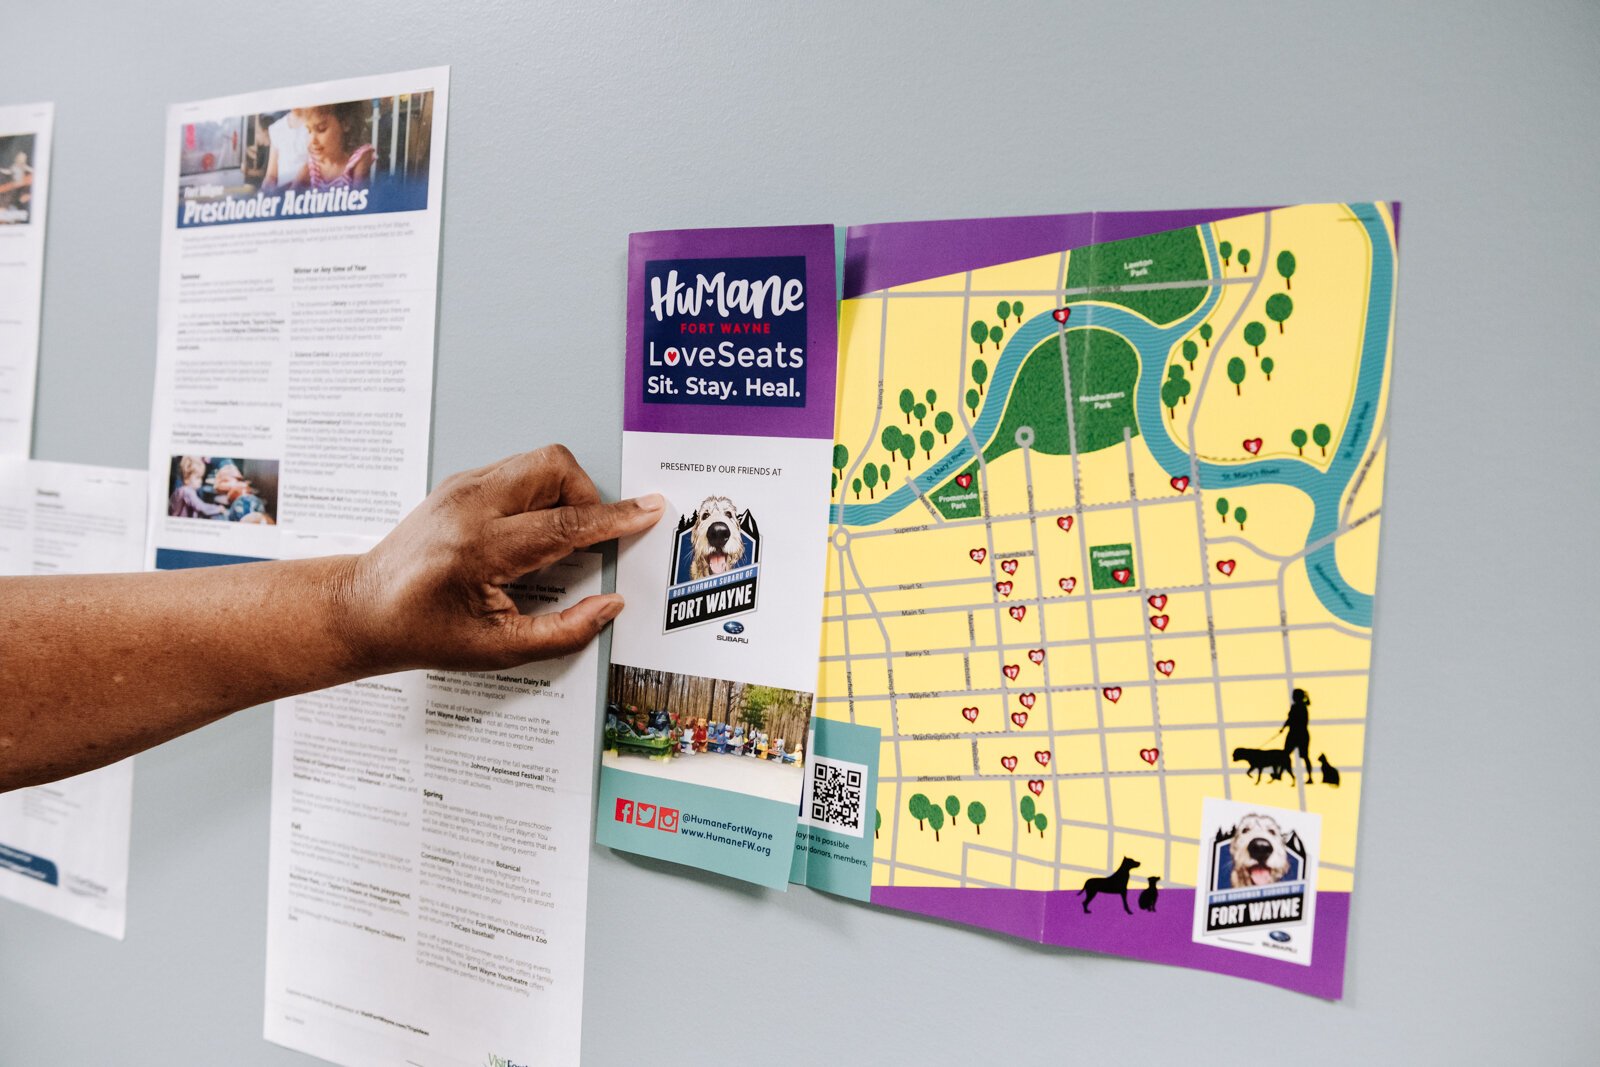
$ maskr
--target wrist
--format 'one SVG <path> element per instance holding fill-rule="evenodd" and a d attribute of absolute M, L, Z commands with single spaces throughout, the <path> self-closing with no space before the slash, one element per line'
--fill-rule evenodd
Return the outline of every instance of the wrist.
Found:
<path fill-rule="evenodd" d="M 341 555 L 317 560 L 326 569 L 320 576 L 319 587 L 330 631 L 329 638 L 338 650 L 345 671 L 353 678 L 389 672 L 400 668 L 387 662 L 390 653 L 386 643 L 380 639 L 372 618 L 373 590 L 369 589 L 370 579 L 361 567 L 365 557 L 360 555 Z"/>

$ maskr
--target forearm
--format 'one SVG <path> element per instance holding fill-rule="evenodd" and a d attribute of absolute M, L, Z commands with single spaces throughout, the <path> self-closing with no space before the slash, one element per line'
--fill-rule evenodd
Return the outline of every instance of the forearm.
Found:
<path fill-rule="evenodd" d="M 0 624 L 6 633 L 0 663 L 0 791 L 60 778 L 109 764 L 235 711 L 286 696 L 334 685 L 385 669 L 350 627 L 347 603 L 356 557 L 345 556 L 174 572 L 0 579 Z"/>

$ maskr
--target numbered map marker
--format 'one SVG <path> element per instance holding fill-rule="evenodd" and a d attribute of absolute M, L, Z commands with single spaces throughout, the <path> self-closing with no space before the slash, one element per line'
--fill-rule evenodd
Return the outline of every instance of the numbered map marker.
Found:
<path fill-rule="evenodd" d="M 975 562 L 980 564 L 986 559 L 986 549 L 980 548 L 974 548 L 969 551 L 970 558 Z"/>
<path fill-rule="evenodd" d="M 1188 476 L 1178 476 L 1170 479 L 1170 484 L 1177 492 L 1182 493 L 1186 491 L 1190 483 Z"/>
<path fill-rule="evenodd" d="M 1243 449 L 1254 456 L 1260 452 L 1262 445 L 1262 439 L 1260 437 L 1243 440 Z"/>
<path fill-rule="evenodd" d="M 1070 532 L 1074 521 L 1074 517 L 1070 515 L 1057 517 L 1057 525 L 1065 532 Z"/>
<path fill-rule="evenodd" d="M 1160 754 L 1160 749 L 1151 747 L 1153 748 L 1142 748 L 1139 753 L 1140 757 L 1149 765 L 1154 766 L 1158 759 Z"/>
<path fill-rule="evenodd" d="M 1014 664 L 1008 664 L 1003 667 L 1003 673 L 1008 679 L 1015 680 L 1017 677 L 1020 669 L 1018 665 Z"/>
<path fill-rule="evenodd" d="M 1010 717 L 1013 724 L 1020 729 L 1025 727 L 1029 717 L 1026 712 L 1013 712 Z"/>
<path fill-rule="evenodd" d="M 1036 695 L 1031 692 L 1019 694 L 1018 700 L 1021 705 L 1025 708 L 1031 709 L 1036 703 Z"/>
<path fill-rule="evenodd" d="M 1045 656 L 1044 649 L 1033 649 L 1028 652 L 1029 659 L 1036 665 L 1042 664 Z"/>
<path fill-rule="evenodd" d="M 969 488 L 972 484 L 973 478 L 971 474 L 964 473 L 957 476 L 956 481 L 959 487 L 963 489 Z"/>
<path fill-rule="evenodd" d="M 1111 572 L 1114 580 L 1119 584 L 1126 584 L 1131 575 L 1131 570 L 1123 568 L 1117 568 Z"/>
<path fill-rule="evenodd" d="M 979 708 L 970 706 L 962 708 L 962 716 L 969 722 L 975 722 L 979 714 Z"/>
<path fill-rule="evenodd" d="M 1070 594 L 1074 590 L 1076 583 L 1076 577 L 1065 577 L 1060 579 L 1058 584 L 1063 591 Z"/>
<path fill-rule="evenodd" d="M 1150 622 L 1152 626 L 1158 630 L 1164 631 L 1168 625 L 1169 617 L 1164 614 L 1159 614 L 1150 617 Z"/>
<path fill-rule="evenodd" d="M 1001 765 L 1008 771 L 1013 771 L 1017 768 L 1018 760 L 1016 756 L 1006 756 L 1001 758 Z"/>
<path fill-rule="evenodd" d="M 1232 559 L 1219 560 L 1216 565 L 1217 570 L 1226 576 L 1231 576 L 1234 572 L 1236 565 L 1236 561 Z"/>
<path fill-rule="evenodd" d="M 1058 323 L 1065 324 L 1069 319 L 1071 310 L 1068 306 L 1052 310 L 1052 316 Z"/>
<path fill-rule="evenodd" d="M 1105 687 L 1102 691 L 1105 698 L 1111 702 L 1115 703 L 1119 701 L 1122 694 L 1122 689 L 1119 685 L 1112 687 Z"/>
<path fill-rule="evenodd" d="M 1155 594 L 1148 597 L 1147 601 L 1154 610 L 1159 611 L 1166 606 L 1168 599 L 1167 595 L 1163 594 Z"/>
<path fill-rule="evenodd" d="M 1009 596 L 1013 588 L 1013 583 L 1009 581 L 999 581 L 995 583 L 995 590 L 1003 596 Z"/>
<path fill-rule="evenodd" d="M 1041 779 L 1030 779 L 1028 785 L 1030 791 L 1035 795 L 1041 795 L 1043 791 L 1045 782 Z"/>
<path fill-rule="evenodd" d="M 1165 676 L 1171 676 L 1175 667 L 1175 661 L 1171 659 L 1164 659 L 1155 661 L 1155 668 Z"/>
<path fill-rule="evenodd" d="M 1021 621 L 1024 617 L 1026 613 L 1026 607 L 1022 605 L 1015 605 L 1010 608 L 1010 615 L 1014 620 Z"/>
<path fill-rule="evenodd" d="M 1041 766 L 1048 766 L 1051 759 L 1051 752 L 1048 750 L 1039 750 L 1034 753 L 1034 757 Z"/>
<path fill-rule="evenodd" d="M 1001 562 L 1000 566 L 1003 571 L 1008 574 L 1015 574 L 1019 562 L 1015 559 L 1006 559 Z"/>

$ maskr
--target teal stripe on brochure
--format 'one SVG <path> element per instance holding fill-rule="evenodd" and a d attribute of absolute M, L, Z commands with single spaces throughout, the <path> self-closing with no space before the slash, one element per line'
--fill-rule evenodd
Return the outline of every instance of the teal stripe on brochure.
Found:
<path fill-rule="evenodd" d="M 779 890 L 787 889 L 794 847 L 799 796 L 791 803 L 602 766 L 595 838 L 602 845 L 707 870 Z M 658 826 L 664 812 L 672 814 L 668 829 Z"/>
<path fill-rule="evenodd" d="M 822 784 L 813 779 L 819 757 L 835 764 L 827 770 L 832 773 L 835 802 L 844 801 L 837 776 L 856 770 L 862 777 L 857 794 L 864 799 L 859 809 L 860 820 L 854 828 L 827 829 L 805 822 L 797 828 L 790 882 L 861 901 L 869 901 L 877 814 L 878 764 L 881 748 L 881 731 L 874 727 L 815 718 L 810 746 L 810 759 L 805 768 L 813 790 Z"/>

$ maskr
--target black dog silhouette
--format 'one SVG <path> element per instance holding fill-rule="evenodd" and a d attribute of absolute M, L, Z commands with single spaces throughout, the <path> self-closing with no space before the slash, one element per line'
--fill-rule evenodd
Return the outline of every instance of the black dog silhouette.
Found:
<path fill-rule="evenodd" d="M 1338 787 L 1340 783 L 1340 775 L 1338 770 L 1329 763 L 1325 754 L 1319 754 L 1319 761 L 1321 768 L 1323 784 Z"/>
<path fill-rule="evenodd" d="M 1138 904 L 1142 910 L 1153 913 L 1156 911 L 1156 904 L 1159 892 L 1157 885 L 1159 881 L 1159 876 L 1149 876 L 1148 881 L 1148 886 L 1139 893 Z"/>
<path fill-rule="evenodd" d="M 1290 770 L 1290 754 L 1283 750 L 1272 750 L 1238 747 L 1233 750 L 1232 761 L 1246 761 L 1249 765 L 1247 776 L 1254 775 L 1253 780 L 1259 785 L 1263 771 L 1271 771 L 1271 778 L 1275 781 L 1279 780 L 1284 772 Z"/>
<path fill-rule="evenodd" d="M 1140 866 L 1139 862 L 1125 856 L 1117 870 L 1106 876 L 1088 878 L 1079 893 L 1084 896 L 1083 911 L 1089 915 L 1089 904 L 1097 894 L 1116 894 L 1121 897 L 1123 907 L 1126 913 L 1132 915 L 1127 900 L 1127 893 L 1131 869 Z"/>

